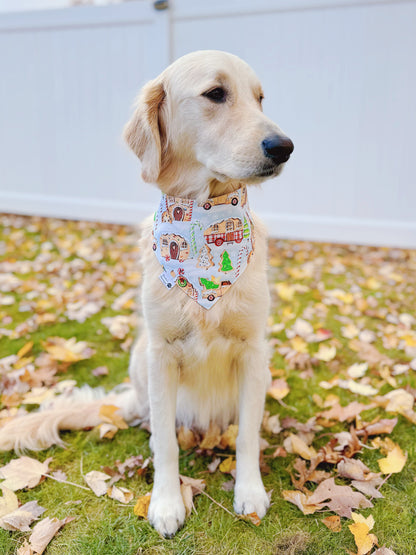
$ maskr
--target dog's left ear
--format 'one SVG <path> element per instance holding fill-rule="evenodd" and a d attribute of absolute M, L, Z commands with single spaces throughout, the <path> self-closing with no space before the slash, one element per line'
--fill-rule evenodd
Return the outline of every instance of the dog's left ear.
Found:
<path fill-rule="evenodd" d="M 142 162 L 142 177 L 144 181 L 152 183 L 156 182 L 160 174 L 162 149 L 160 126 L 160 108 L 165 97 L 165 93 L 163 85 L 160 81 L 154 80 L 147 83 L 140 92 L 135 104 L 135 109 L 132 117 L 124 128 L 123 135 L 125 140 L 129 146 Z"/>

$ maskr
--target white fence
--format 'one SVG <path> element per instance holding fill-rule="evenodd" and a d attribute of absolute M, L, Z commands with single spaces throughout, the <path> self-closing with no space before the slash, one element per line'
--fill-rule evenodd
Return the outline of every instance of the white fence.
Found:
<path fill-rule="evenodd" d="M 251 205 L 263 216 L 274 236 L 416 247 L 416 189 L 413 168 L 416 122 L 416 63 L 416 1 L 344 0 L 209 0 L 174 0 L 164 12 L 155 10 L 152 2 L 145 0 L 104 7 L 84 7 L 0 15 L 0 210 L 134 223 L 154 208 L 158 192 L 139 180 L 139 164 L 119 138 L 134 97 L 141 85 L 174 59 L 192 50 L 210 48 L 229 50 L 250 62 L 262 81 L 266 92 L 265 112 L 285 130 L 295 143 L 295 151 L 282 176 L 251 192 Z"/>

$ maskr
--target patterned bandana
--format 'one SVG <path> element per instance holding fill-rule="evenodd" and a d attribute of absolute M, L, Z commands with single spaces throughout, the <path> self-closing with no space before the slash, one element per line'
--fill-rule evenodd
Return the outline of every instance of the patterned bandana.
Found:
<path fill-rule="evenodd" d="M 247 191 L 245 185 L 235 192 L 206 200 L 199 204 L 194 200 L 163 195 L 154 219 L 153 236 L 153 249 L 159 262 L 164 267 L 160 279 L 168 289 L 176 285 L 194 300 L 207 309 L 211 308 L 225 293 L 243 272 L 248 264 L 254 248 L 253 225 L 247 201 Z"/>

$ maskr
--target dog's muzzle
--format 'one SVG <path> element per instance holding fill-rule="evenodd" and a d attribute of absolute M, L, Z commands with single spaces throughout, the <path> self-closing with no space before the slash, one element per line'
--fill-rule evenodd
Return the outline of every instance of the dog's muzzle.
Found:
<path fill-rule="evenodd" d="M 293 143 L 289 137 L 282 135 L 276 134 L 266 138 L 262 142 L 262 147 L 264 155 L 268 158 L 272 160 L 274 164 L 279 165 L 286 162 L 289 158 L 294 149 Z"/>

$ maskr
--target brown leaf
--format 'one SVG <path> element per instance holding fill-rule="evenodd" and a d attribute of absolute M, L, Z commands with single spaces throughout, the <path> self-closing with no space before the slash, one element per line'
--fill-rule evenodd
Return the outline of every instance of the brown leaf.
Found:
<path fill-rule="evenodd" d="M 300 491 L 287 490 L 283 490 L 282 495 L 284 499 L 294 504 L 306 515 L 315 513 L 322 506 L 315 504 L 309 503 L 310 496 Z"/>
<path fill-rule="evenodd" d="M 227 429 L 222 435 L 220 441 L 220 447 L 224 449 L 231 448 L 229 449 L 235 450 L 236 448 L 236 442 L 238 434 L 238 425 L 229 425 Z"/>
<path fill-rule="evenodd" d="M 179 430 L 177 435 L 178 443 L 180 448 L 185 451 L 194 447 L 198 444 L 197 438 L 192 430 L 183 426 L 181 426 Z"/>
<path fill-rule="evenodd" d="M 373 507 L 372 503 L 368 500 L 359 492 L 354 492 L 350 486 L 340 486 L 335 484 L 334 478 L 330 478 L 322 482 L 318 486 L 312 495 L 308 500 L 308 504 L 318 505 L 320 507 L 327 506 L 333 511 L 339 515 L 344 517 L 351 518 L 352 508 L 362 508 Z"/>
<path fill-rule="evenodd" d="M 206 432 L 200 445 L 201 449 L 212 449 L 220 443 L 221 439 L 221 431 L 220 426 L 214 423 L 211 423 L 208 430 Z"/>
<path fill-rule="evenodd" d="M 41 555 L 45 550 L 47 546 L 53 538 L 63 526 L 74 519 L 74 517 L 68 517 L 62 520 L 46 517 L 35 525 L 29 538 L 29 542 L 27 546 L 35 555 Z M 19 555 L 20 549 L 17 554 Z"/>
<path fill-rule="evenodd" d="M 120 409 L 121 408 L 113 405 L 102 405 L 99 412 L 99 416 L 103 421 L 113 425 L 120 429 L 127 429 L 128 427 L 127 423 L 124 420 L 120 414 L 117 414 Z"/>
<path fill-rule="evenodd" d="M 320 521 L 332 531 L 335 532 L 340 532 L 342 529 L 341 523 L 340 516 L 336 515 L 332 515 L 325 518 Z"/>

